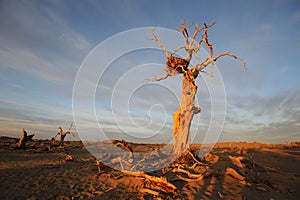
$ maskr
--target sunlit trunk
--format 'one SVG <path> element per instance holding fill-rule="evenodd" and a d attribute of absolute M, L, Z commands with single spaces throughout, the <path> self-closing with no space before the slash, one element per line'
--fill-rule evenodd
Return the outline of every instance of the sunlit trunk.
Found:
<path fill-rule="evenodd" d="M 190 145 L 190 128 L 193 117 L 195 113 L 194 114 L 195 99 L 195 95 L 197 91 L 197 88 L 192 86 L 189 80 L 187 80 L 183 75 L 182 82 L 182 97 L 180 105 L 180 107 L 174 115 L 173 113 L 174 129 L 174 138 L 173 155 L 177 157 L 178 157 L 183 154 L 183 153 Z"/>

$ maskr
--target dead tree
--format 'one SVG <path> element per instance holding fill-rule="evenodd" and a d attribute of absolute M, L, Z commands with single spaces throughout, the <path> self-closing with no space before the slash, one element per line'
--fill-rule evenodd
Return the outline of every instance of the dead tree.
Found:
<path fill-rule="evenodd" d="M 51 139 L 53 143 L 54 142 L 56 137 L 59 135 L 60 137 L 60 145 L 64 145 L 64 140 L 67 134 L 72 134 L 73 136 L 75 135 L 71 132 L 71 128 L 72 128 L 74 123 L 72 122 L 68 130 L 64 133 L 62 128 L 60 127 L 59 126 L 59 130 L 57 134 Z"/>
<path fill-rule="evenodd" d="M 60 137 L 60 144 L 63 145 L 64 143 L 64 139 L 66 135 L 67 134 L 64 134 L 62 129 L 63 128 L 59 127 L 59 132 L 58 133 Z"/>
<path fill-rule="evenodd" d="M 22 135 L 20 139 L 19 140 L 18 144 L 18 148 L 26 149 L 27 135 L 27 133 L 24 129 L 23 127 L 22 134 Z"/>
<path fill-rule="evenodd" d="M 60 136 L 60 145 L 64 145 L 64 140 L 67 134 L 70 134 L 70 132 L 66 132 L 64 133 L 62 128 L 60 127 L 59 126 L 59 130 L 57 134 L 58 135 Z"/>
<path fill-rule="evenodd" d="M 32 137 L 33 138 L 35 134 L 30 134 L 29 136 L 23 127 L 22 134 L 22 135 L 18 142 L 17 148 L 20 149 L 24 149 L 25 151 L 26 147 L 26 144 L 28 140 L 33 141 Z"/>
<path fill-rule="evenodd" d="M 166 64 L 165 75 L 161 77 L 155 77 L 150 80 L 157 81 L 164 80 L 166 78 L 180 74 L 182 75 L 182 97 L 179 108 L 176 113 L 173 114 L 174 128 L 174 133 L 173 156 L 178 157 L 184 153 L 190 146 L 190 128 L 193 116 L 201 111 L 200 107 L 195 105 L 195 96 L 197 92 L 197 87 L 195 84 L 195 80 L 198 76 L 206 67 L 210 66 L 210 76 L 213 77 L 213 73 L 212 69 L 216 61 L 220 58 L 226 56 L 232 57 L 241 61 L 246 69 L 246 64 L 244 60 L 229 52 L 224 52 L 214 56 L 214 50 L 212 45 L 209 40 L 208 30 L 216 23 L 215 21 L 208 25 L 204 23 L 200 28 L 198 23 L 187 26 L 184 20 L 181 20 L 181 27 L 176 30 L 181 32 L 186 44 L 182 46 L 170 53 L 168 51 L 162 44 L 160 40 L 155 33 L 153 29 L 152 33 L 153 37 L 152 40 L 156 41 L 161 49 L 163 49 L 167 60 Z M 197 54 L 201 49 L 203 47 L 209 50 L 209 55 L 207 58 L 200 62 L 200 58 Z M 181 58 L 174 56 L 175 53 L 182 49 L 186 50 L 186 58 Z M 200 63 L 194 66 L 189 66 L 193 56 L 198 59 Z M 189 28 L 194 27 L 193 34 L 189 34 Z M 196 40 L 197 36 L 199 36 L 197 42 Z"/>
<path fill-rule="evenodd" d="M 64 133 L 62 128 L 60 127 L 59 126 L 59 130 L 58 133 L 55 135 L 56 136 L 51 139 L 52 143 L 55 143 L 55 138 L 58 136 L 60 136 L 60 141 L 59 145 L 63 145 L 62 146 L 64 145 L 64 140 L 67 134 L 70 134 L 70 132 L 66 132 Z"/>

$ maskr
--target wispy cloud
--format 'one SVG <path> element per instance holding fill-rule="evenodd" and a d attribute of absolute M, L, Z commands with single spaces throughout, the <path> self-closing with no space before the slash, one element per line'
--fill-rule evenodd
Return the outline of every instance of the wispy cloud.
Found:
<path fill-rule="evenodd" d="M 85 38 L 72 30 L 59 14 L 46 8 L 39 7 L 33 2 L 23 2 L 7 1 L 5 6 L 1 7 L 0 21 L 1 27 L 5 27 L 0 30 L 0 37 L 1 45 L 0 54 L 2 66 L 16 69 L 34 76 L 43 80 L 47 80 L 53 82 L 67 82 L 72 85 L 75 69 L 77 69 L 85 55 L 92 49 L 93 45 Z"/>
<path fill-rule="evenodd" d="M 248 141 L 262 141 L 267 142 L 271 139 L 272 141 L 281 143 L 288 139 L 300 139 L 299 127 L 300 115 L 300 99 L 299 90 L 296 90 L 295 93 L 286 92 L 272 96 L 263 97 L 253 96 L 236 97 L 229 106 L 226 123 L 224 130 L 223 139 L 232 140 L 235 138 L 234 133 L 238 130 L 242 131 L 238 135 L 239 138 L 243 138 Z"/>
<path fill-rule="evenodd" d="M 10 76 L 1 76 L 1 92 L 1 119 L 0 121 L 2 134 L 18 134 L 19 130 L 23 127 L 39 132 L 41 137 L 45 137 L 50 134 L 51 130 L 55 131 L 58 125 L 68 123 L 72 120 L 71 99 L 72 89 L 74 78 L 82 60 L 94 46 L 83 36 L 72 30 L 70 26 L 63 18 L 60 14 L 41 5 L 34 1 L 27 2 L 5 1 L 5 6 L 0 6 L 0 27 L 1 25 L 0 35 L 1 47 L 0 45 L 1 75 L 6 74 Z"/>

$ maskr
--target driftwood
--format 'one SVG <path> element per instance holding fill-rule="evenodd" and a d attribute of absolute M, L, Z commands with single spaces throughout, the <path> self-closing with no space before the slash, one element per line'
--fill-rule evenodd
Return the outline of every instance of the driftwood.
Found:
<path fill-rule="evenodd" d="M 67 153 L 65 160 L 68 161 L 74 161 L 74 157 L 72 155 L 68 154 Z"/>
<path fill-rule="evenodd" d="M 141 193 L 145 193 L 150 194 L 154 196 L 159 196 L 159 192 L 146 188 L 143 188 L 139 190 Z"/>
<path fill-rule="evenodd" d="M 26 144 L 28 140 L 33 141 L 32 137 L 33 138 L 35 134 L 32 134 L 28 135 L 26 131 L 25 131 L 23 127 L 22 134 L 22 135 L 18 142 L 17 147 L 17 148 L 21 149 L 20 148 L 25 150 L 26 148 Z"/>
<path fill-rule="evenodd" d="M 146 186 L 150 187 L 150 189 L 162 191 L 162 192 L 175 194 L 177 189 L 172 183 L 168 182 L 166 178 L 164 177 L 157 177 L 148 175 L 142 172 L 136 172 L 126 171 L 122 171 L 123 173 L 140 178 L 143 178 Z"/>
<path fill-rule="evenodd" d="M 241 181 L 245 180 L 245 177 L 241 175 L 235 170 L 233 168 L 227 167 L 226 170 L 225 174 L 228 175 L 232 176 L 234 178 Z"/>
<path fill-rule="evenodd" d="M 57 134 L 52 138 L 51 139 L 52 143 L 55 143 L 55 138 L 58 136 L 60 136 L 60 145 L 64 145 L 64 141 L 65 137 L 69 134 L 72 134 L 75 138 L 75 135 L 71 132 L 71 128 L 72 128 L 74 123 L 72 122 L 68 130 L 64 133 L 62 128 L 60 127 L 59 126 L 59 130 Z"/>
<path fill-rule="evenodd" d="M 59 132 L 57 133 L 60 137 L 60 145 L 64 145 L 64 140 L 67 134 L 68 133 L 63 133 L 63 131 L 61 127 L 59 127 Z"/>
<path fill-rule="evenodd" d="M 94 161 L 96 162 L 96 164 L 98 171 L 99 175 L 102 171 L 101 170 L 100 161 L 98 160 Z"/>
<path fill-rule="evenodd" d="M 205 165 L 205 164 L 199 161 L 195 156 L 193 152 L 189 149 L 188 148 L 187 152 L 192 158 L 195 162 L 196 163 L 200 165 Z"/>
<path fill-rule="evenodd" d="M 183 154 L 183 155 L 179 157 L 176 161 L 178 162 L 176 163 L 189 163 L 193 166 L 188 167 L 193 169 L 197 166 L 206 166 L 209 164 L 206 164 L 200 161 L 200 160 L 197 155 L 195 155 L 193 151 L 190 150 L 192 149 L 187 149 Z"/>
<path fill-rule="evenodd" d="M 182 173 L 186 174 L 189 178 L 200 180 L 203 179 L 204 176 L 201 174 L 194 174 L 186 170 L 179 168 L 174 168 L 172 171 L 172 172 L 177 173 Z"/>
<path fill-rule="evenodd" d="M 164 167 L 163 163 L 168 162 L 172 159 L 171 155 L 167 155 L 163 153 L 159 150 L 156 150 L 150 154 L 136 153 L 133 158 L 133 150 L 130 144 L 123 140 L 110 140 L 114 145 L 121 148 L 125 150 L 124 154 L 113 155 L 109 155 L 102 159 L 103 163 L 108 162 L 114 166 L 122 170 L 131 171 L 148 171 L 152 168 L 161 168 L 163 174 L 168 171 L 172 171 L 173 168 L 178 165 L 182 166 L 178 168 L 185 168 L 189 170 L 196 170 L 200 168 L 198 167 L 205 166 L 209 165 L 201 162 L 199 158 L 189 149 L 179 158 L 170 165 L 166 167 Z M 148 163 L 146 165 L 143 163 Z"/>

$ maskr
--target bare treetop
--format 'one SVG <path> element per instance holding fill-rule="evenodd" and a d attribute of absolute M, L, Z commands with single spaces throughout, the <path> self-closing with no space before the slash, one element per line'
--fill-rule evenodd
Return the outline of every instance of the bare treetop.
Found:
<path fill-rule="evenodd" d="M 244 69 L 246 69 L 246 62 L 241 58 L 227 51 L 214 56 L 214 45 L 209 41 L 209 37 L 208 30 L 216 24 L 216 21 L 209 24 L 204 23 L 201 27 L 198 23 L 194 24 L 186 25 L 184 20 L 181 21 L 181 27 L 176 29 L 181 32 L 186 45 L 181 46 L 174 50 L 170 53 L 162 43 L 159 37 L 158 37 L 153 29 L 152 33 L 153 37 L 152 40 L 156 41 L 161 49 L 163 49 L 167 59 L 166 66 L 166 74 L 160 78 L 155 77 L 151 80 L 158 81 L 163 80 L 170 76 L 174 76 L 178 74 L 183 74 L 190 82 L 195 87 L 194 79 L 196 79 L 199 73 L 203 71 L 207 66 L 212 65 L 210 72 L 210 76 L 213 77 L 212 66 L 213 68 L 215 62 L 220 58 L 226 56 L 232 57 L 241 61 L 244 66 Z M 201 59 L 198 53 L 202 48 L 209 50 L 209 56 L 201 62 L 193 66 L 189 66 L 191 60 L 193 56 L 200 61 Z M 173 55 L 183 48 L 186 52 L 186 58 L 182 58 L 176 57 Z M 194 30 L 190 31 L 194 26 Z M 192 32 L 192 34 L 189 33 Z"/>

